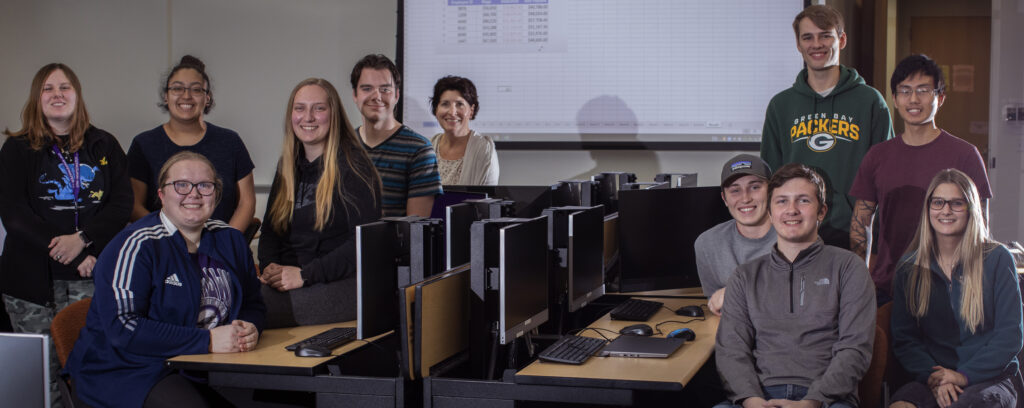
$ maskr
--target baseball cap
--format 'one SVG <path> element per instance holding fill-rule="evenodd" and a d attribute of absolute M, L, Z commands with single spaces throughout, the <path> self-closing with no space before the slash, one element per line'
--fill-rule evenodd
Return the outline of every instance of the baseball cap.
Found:
<path fill-rule="evenodd" d="M 755 175 L 767 179 L 771 178 L 771 170 L 767 164 L 757 156 L 748 154 L 740 154 L 728 160 L 723 166 L 721 178 L 721 186 L 724 187 L 731 183 L 736 178 L 746 175 Z"/>

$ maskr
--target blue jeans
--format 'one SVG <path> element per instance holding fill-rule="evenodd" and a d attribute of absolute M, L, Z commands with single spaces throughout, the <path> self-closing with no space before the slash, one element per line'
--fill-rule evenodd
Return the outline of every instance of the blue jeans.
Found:
<path fill-rule="evenodd" d="M 786 385 L 778 385 L 762 387 L 766 400 L 777 399 L 784 399 L 796 401 L 802 400 L 807 394 L 808 388 L 797 385 L 788 384 Z M 836 401 L 830 404 L 823 404 L 821 408 L 854 408 L 854 406 L 844 401 Z M 713 408 L 742 408 L 741 405 L 732 404 L 730 401 L 724 401 Z"/>

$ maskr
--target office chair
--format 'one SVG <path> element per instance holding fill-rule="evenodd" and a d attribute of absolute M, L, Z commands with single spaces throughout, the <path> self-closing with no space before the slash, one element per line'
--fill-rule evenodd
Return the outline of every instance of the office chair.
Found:
<path fill-rule="evenodd" d="M 67 359 L 73 348 L 81 330 L 85 326 L 87 313 L 91 303 L 91 298 L 86 298 L 71 304 L 59 312 L 54 318 L 50 326 L 51 336 L 61 368 L 65 366 Z M 75 406 L 70 379 L 61 375 L 58 386 L 62 399 L 67 407 L 73 408 Z"/>
<path fill-rule="evenodd" d="M 886 384 L 884 380 L 889 352 L 889 341 L 885 330 L 880 326 L 876 324 L 874 342 L 872 356 L 869 366 L 858 386 L 858 393 L 860 400 L 860 407 L 865 408 L 883 408 L 888 407 L 887 394 L 885 391 Z"/>
<path fill-rule="evenodd" d="M 260 219 L 258 217 L 254 217 L 252 221 L 243 232 L 243 236 L 245 237 L 247 244 L 250 244 L 257 234 L 262 224 Z"/>

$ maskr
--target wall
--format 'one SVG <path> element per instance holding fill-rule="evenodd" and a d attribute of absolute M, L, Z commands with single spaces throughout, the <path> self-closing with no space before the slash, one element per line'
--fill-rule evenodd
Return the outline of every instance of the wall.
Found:
<path fill-rule="evenodd" d="M 992 219 L 999 222 L 992 222 L 992 231 L 996 239 L 1002 241 L 1019 241 L 1024 239 L 1024 220 L 1021 216 L 1021 207 L 1024 197 L 1022 186 L 1024 169 L 1022 157 L 1024 150 L 1024 121 L 1006 122 L 1001 111 L 1007 103 L 1024 103 L 1024 48 L 1021 43 L 1024 38 L 1024 0 L 992 0 L 992 54 L 990 104 L 991 110 L 989 122 L 990 140 L 990 155 L 996 162 L 989 174 L 994 190 L 994 196 L 990 209 Z"/>

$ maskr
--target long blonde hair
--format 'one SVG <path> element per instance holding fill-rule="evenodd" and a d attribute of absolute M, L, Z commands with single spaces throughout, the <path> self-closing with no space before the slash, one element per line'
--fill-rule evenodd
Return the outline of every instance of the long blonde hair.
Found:
<path fill-rule="evenodd" d="M 5 129 L 3 133 L 10 137 L 24 137 L 33 150 L 42 150 L 55 142 L 61 149 L 74 152 L 80 149 L 84 141 L 84 135 L 90 126 L 89 116 L 86 109 L 80 81 L 74 72 L 67 65 L 60 63 L 50 63 L 39 69 L 32 80 L 29 97 L 22 111 L 22 128 L 15 132 Z M 57 70 L 62 71 L 68 79 L 76 94 L 75 108 L 71 118 L 71 124 L 67 139 L 57 138 L 42 111 L 41 96 L 43 86 L 47 78 Z"/>
<path fill-rule="evenodd" d="M 926 315 L 928 310 L 932 281 L 931 260 L 938 257 L 938 250 L 929 216 L 929 203 L 936 188 L 943 184 L 952 184 L 958 188 L 968 203 L 968 216 L 966 228 L 954 255 L 963 271 L 962 282 L 962 299 L 959 314 L 969 330 L 973 333 L 984 323 L 984 315 L 982 294 L 983 278 L 983 256 L 999 244 L 990 238 L 988 227 L 982 215 L 981 202 L 977 188 L 966 174 L 956 169 L 946 169 L 939 172 L 933 179 L 927 190 L 917 231 L 908 251 L 909 274 L 907 280 L 907 305 L 913 316 L 920 318 Z"/>
<path fill-rule="evenodd" d="M 341 105 L 341 100 L 335 88 L 329 81 L 319 78 L 309 78 L 300 82 L 292 91 L 287 106 L 285 118 L 285 130 L 281 157 L 278 164 L 276 184 L 276 199 L 270 204 L 269 219 L 270 224 L 279 234 L 288 231 L 292 220 L 294 207 L 296 179 L 296 163 L 302 143 L 298 143 L 291 122 L 291 114 L 297 92 L 303 87 L 311 85 L 319 86 L 327 93 L 331 119 L 322 158 L 323 171 L 317 184 L 315 198 L 315 231 L 322 231 L 333 215 L 332 196 L 336 191 L 344 202 L 343 210 L 347 212 L 349 207 L 358 208 L 344 189 L 344 184 L 341 179 L 341 165 L 345 166 L 365 184 L 372 195 L 374 202 L 378 199 L 376 191 L 381 181 L 369 157 L 352 127 Z"/>

